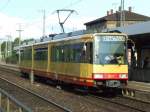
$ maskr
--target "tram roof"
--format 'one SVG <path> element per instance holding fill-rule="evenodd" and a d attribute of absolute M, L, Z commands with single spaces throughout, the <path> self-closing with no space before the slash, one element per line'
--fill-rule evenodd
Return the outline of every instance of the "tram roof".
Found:
<path fill-rule="evenodd" d="M 92 37 L 92 36 L 101 34 L 104 35 L 109 34 L 107 33 L 88 33 L 90 34 L 86 33 L 84 34 L 72 36 L 70 36 L 62 38 L 62 35 L 60 39 L 59 37 L 56 39 L 50 40 L 42 42 L 37 43 L 33 43 L 29 45 L 24 45 L 20 46 L 20 48 L 29 47 L 39 45 L 51 43 L 55 42 L 64 41 L 72 40 L 77 39 L 83 38 L 89 36 L 87 37 Z M 115 34 L 120 35 L 126 35 L 122 33 L 120 33 L 122 34 L 118 33 L 113 33 L 115 36 Z M 15 47 L 16 50 L 19 49 L 18 45 L 16 49 Z"/>
<path fill-rule="evenodd" d="M 88 35 L 91 36 L 94 34 L 81 34 L 83 35 L 70 36 L 72 37 L 59 38 L 47 41 L 36 43 L 28 45 L 22 45 L 21 48 L 26 47 L 30 47 L 34 45 L 38 45 L 47 44 L 51 42 L 55 42 L 64 41 L 70 40 L 83 38 L 83 37 Z"/>

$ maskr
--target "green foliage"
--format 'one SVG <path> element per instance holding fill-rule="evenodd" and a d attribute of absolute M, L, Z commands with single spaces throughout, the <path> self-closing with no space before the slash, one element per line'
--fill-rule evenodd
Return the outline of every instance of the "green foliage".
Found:
<path fill-rule="evenodd" d="M 25 40 L 24 40 L 20 43 L 27 43 L 31 41 L 34 41 L 34 39 L 27 39 Z"/>
<path fill-rule="evenodd" d="M 7 57 L 6 59 L 6 63 L 17 64 L 18 62 L 18 53 L 17 55 L 15 51 L 13 51 L 11 56 Z"/>
<path fill-rule="evenodd" d="M 1 45 L 1 51 L 4 52 L 5 51 L 6 41 L 4 41 Z"/>
<path fill-rule="evenodd" d="M 17 51 L 14 51 L 13 49 L 15 46 L 19 46 L 19 44 L 20 38 L 18 37 L 17 36 L 13 42 L 11 42 L 12 47 L 12 54 L 13 55 L 9 56 L 5 54 L 6 52 L 5 53 L 6 48 L 5 50 L 6 46 L 6 42 L 8 41 L 4 41 L 1 45 L 1 51 L 4 58 L 7 64 L 8 63 L 17 64 L 18 62 L 18 56 Z M 20 43 L 20 44 L 23 43 L 27 43 L 31 41 L 34 41 L 34 39 L 27 39 L 23 41 Z M 9 44 L 10 44 L 10 43 L 9 42 Z M 8 44 L 7 43 L 7 45 L 8 45 Z M 30 54 L 31 54 L 31 53 L 30 52 Z M 27 55 L 28 55 L 28 54 L 27 53 Z M 8 56 L 8 57 L 7 58 L 7 56 Z"/>
<path fill-rule="evenodd" d="M 16 38 L 15 39 L 13 43 L 13 46 L 18 46 L 19 44 L 20 38 L 18 37 Z"/>

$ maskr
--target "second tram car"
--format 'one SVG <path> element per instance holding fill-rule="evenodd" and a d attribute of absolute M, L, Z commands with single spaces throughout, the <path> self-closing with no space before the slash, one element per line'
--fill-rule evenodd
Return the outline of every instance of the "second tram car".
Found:
<path fill-rule="evenodd" d="M 128 76 L 128 72 L 127 55 L 126 51 L 127 47 L 127 35 L 120 33 L 97 33 L 95 34 L 87 34 L 55 39 L 48 42 L 44 42 L 33 44 L 35 45 L 21 47 L 21 59 L 20 68 L 22 72 L 30 74 L 32 71 L 36 75 L 50 79 L 81 86 L 99 87 L 118 87 L 127 85 Z"/>

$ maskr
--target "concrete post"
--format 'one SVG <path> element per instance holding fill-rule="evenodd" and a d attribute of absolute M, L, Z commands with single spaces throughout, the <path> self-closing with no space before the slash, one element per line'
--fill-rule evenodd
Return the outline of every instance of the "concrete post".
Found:
<path fill-rule="evenodd" d="M 33 69 L 30 74 L 30 83 L 33 84 L 34 82 L 34 74 Z"/>
<path fill-rule="evenodd" d="M 19 111 L 19 112 L 23 112 L 22 108 L 20 106 Z"/>
<path fill-rule="evenodd" d="M 10 112 L 10 101 L 8 97 L 7 98 L 7 112 Z"/>
<path fill-rule="evenodd" d="M 2 105 L 2 94 L 0 92 L 0 109 Z"/>

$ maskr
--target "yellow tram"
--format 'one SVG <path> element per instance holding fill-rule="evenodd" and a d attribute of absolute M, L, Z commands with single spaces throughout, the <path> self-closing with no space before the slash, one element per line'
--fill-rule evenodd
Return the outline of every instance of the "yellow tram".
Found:
<path fill-rule="evenodd" d="M 53 80 L 61 81 L 65 83 L 73 84 L 81 86 L 99 87 L 103 86 L 104 87 L 118 87 L 123 86 L 127 84 L 128 76 L 128 72 L 127 55 L 126 50 L 127 52 L 127 35 L 120 33 L 97 33 L 93 34 L 86 34 L 73 36 L 63 37 L 65 38 L 54 39 L 50 41 L 38 43 L 21 47 L 21 59 L 20 68 L 23 73 L 29 73 L 33 70 L 34 75 L 41 76 Z"/>

